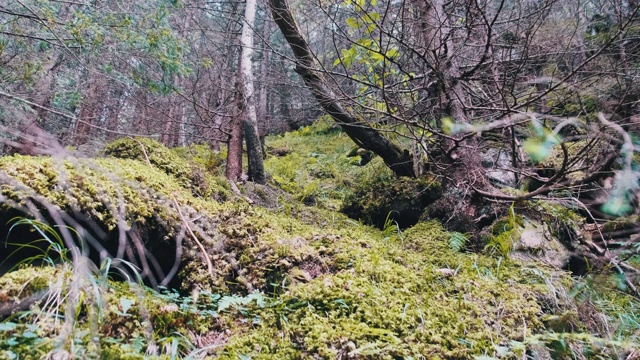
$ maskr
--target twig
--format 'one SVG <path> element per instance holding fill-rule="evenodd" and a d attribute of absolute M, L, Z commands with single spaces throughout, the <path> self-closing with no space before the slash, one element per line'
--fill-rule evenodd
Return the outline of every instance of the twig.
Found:
<path fill-rule="evenodd" d="M 230 185 L 232 190 L 237 196 L 242 197 L 250 204 L 253 205 L 254 203 L 254 201 L 248 197 L 244 196 L 243 195 L 240 191 L 235 182 L 229 179 L 228 181 Z"/>
<path fill-rule="evenodd" d="M 633 293 L 636 297 L 640 298 L 640 293 L 636 287 L 631 281 L 626 274 L 622 267 L 628 268 L 630 266 L 612 257 L 609 251 L 601 248 L 597 245 L 591 241 L 584 239 L 584 243 L 593 250 L 594 250 L 601 256 L 608 260 L 616 269 L 618 273 L 622 276 L 624 280 L 627 285 L 631 289 Z"/>
<path fill-rule="evenodd" d="M 181 219 L 188 231 L 191 236 L 201 250 L 208 267 L 210 275 L 214 276 L 214 272 L 213 268 L 212 263 L 205 248 L 202 243 L 201 243 L 193 232 L 188 223 L 183 215 L 179 204 L 174 194 L 172 194 L 172 199 L 175 205 L 179 215 Z"/>
<path fill-rule="evenodd" d="M 132 137 L 128 137 L 132 140 L 138 143 L 141 147 L 143 153 L 145 157 L 146 161 L 150 168 L 151 166 L 152 168 L 152 163 L 151 163 L 147 153 L 143 144 L 138 140 Z"/>
<path fill-rule="evenodd" d="M 73 115 L 66 113 L 47 107 L 38 104 L 28 100 L 15 95 L 10 94 L 0 90 L 0 95 L 26 104 L 33 107 L 58 115 L 63 117 L 83 124 L 90 127 L 103 131 L 110 133 L 121 135 L 133 136 L 142 137 L 151 137 L 148 135 L 138 134 L 134 134 L 108 129 L 77 117 Z"/>
<path fill-rule="evenodd" d="M 633 292 L 636 297 L 640 298 L 640 293 L 635 286 L 628 277 L 622 268 L 623 267 L 629 270 L 633 269 L 637 273 L 639 270 L 631 266 L 612 257 L 608 249 L 604 249 L 600 247 L 592 241 L 585 239 L 585 237 L 582 237 L 582 241 L 590 248 L 598 254 L 606 259 L 615 267 L 618 272 L 623 278 L 625 282 Z M 574 199 L 575 202 L 585 210 L 595 222 L 595 219 L 589 210 L 586 205 L 577 199 Z M 601 238 L 604 240 L 604 236 L 600 228 L 596 222 L 596 229 Z"/>

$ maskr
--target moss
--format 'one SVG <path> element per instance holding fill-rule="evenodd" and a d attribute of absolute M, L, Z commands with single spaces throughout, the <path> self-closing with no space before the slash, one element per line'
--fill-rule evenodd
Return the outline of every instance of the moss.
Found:
<path fill-rule="evenodd" d="M 612 220 L 605 223 L 602 228 L 601 231 L 605 233 L 623 230 L 636 228 L 639 222 L 639 218 L 636 216 L 629 216 L 623 218 Z"/>
<path fill-rule="evenodd" d="M 57 269 L 53 267 L 40 268 L 36 268 L 29 266 L 24 266 L 17 270 L 11 272 L 4 276 L 0 277 L 0 303 L 11 301 L 15 301 L 19 299 L 27 297 L 42 290 L 47 289 L 52 278 L 55 278 L 58 273 Z"/>
<path fill-rule="evenodd" d="M 201 307 L 212 305 L 212 299 L 220 299 L 203 294 L 198 300 L 181 297 L 175 292 L 159 292 L 138 285 L 109 281 L 92 272 L 82 274 L 71 269 L 69 262 L 58 267 L 29 268 L 27 272 L 21 270 L 7 274 L 0 279 L 6 285 L 7 281 L 18 279 L 11 284 L 20 287 L 30 287 L 33 281 L 24 276 L 45 277 L 49 280 L 44 288 L 51 294 L 41 306 L 33 305 L 31 310 L 14 319 L 19 324 L 12 322 L 0 324 L 0 359 L 4 351 L 10 351 L 22 358 L 55 357 L 55 353 L 76 358 L 131 359 L 170 359 L 179 351 L 186 354 L 194 349 L 189 338 L 194 332 L 205 334 L 221 324 L 213 311 L 202 311 Z M 69 304 L 73 310 L 70 315 Z M 51 278 L 52 272 L 57 276 Z"/>
<path fill-rule="evenodd" d="M 418 220 L 424 208 L 439 197 L 441 189 L 439 182 L 429 178 L 414 179 L 410 178 L 398 178 L 385 174 L 381 174 L 365 180 L 359 183 L 345 199 L 341 211 L 353 218 L 359 219 L 368 224 L 383 228 L 389 219 L 395 221 L 403 228 L 415 224 Z"/>
<path fill-rule="evenodd" d="M 272 177 L 271 184 L 284 190 L 299 200 L 311 204 L 333 210 L 339 209 L 343 199 L 351 190 L 353 180 L 364 171 L 374 173 L 381 171 L 386 168 L 380 158 L 375 158 L 365 167 L 360 167 L 360 161 L 355 161 L 347 156 L 349 149 L 353 147 L 353 142 L 338 128 L 330 121 L 323 119 L 312 125 L 294 132 L 267 138 L 267 148 L 279 150 L 275 152 L 265 160 L 265 168 Z M 299 195 L 306 192 L 305 196 Z"/>
<path fill-rule="evenodd" d="M 514 242 L 518 239 L 521 233 L 524 220 L 522 216 L 516 213 L 514 206 L 511 206 L 508 211 L 508 215 L 495 221 L 491 226 L 485 240 L 486 244 L 485 249 L 492 254 L 496 254 L 504 258 L 507 258 L 513 249 Z"/>
<path fill-rule="evenodd" d="M 578 240 L 582 232 L 581 228 L 586 220 L 575 211 L 577 210 L 565 205 L 556 204 L 549 201 L 531 201 L 526 203 L 523 212 L 527 213 L 531 218 L 538 219 L 542 222 L 548 225 L 552 235 L 563 243 L 567 248 L 572 249 L 578 245 Z"/>
<path fill-rule="evenodd" d="M 173 266 L 173 259 L 160 257 L 168 252 L 175 256 L 177 239 L 182 240 L 180 271 L 183 291 L 157 291 L 108 280 L 106 274 L 91 277 L 99 287 L 84 287 L 83 301 L 70 313 L 62 306 L 58 315 L 74 313 L 74 331 L 63 340 L 87 357 L 118 358 L 167 358 L 204 355 L 222 359 L 337 358 L 374 359 L 419 358 L 465 358 L 498 354 L 498 346 L 512 346 L 548 334 L 543 318 L 575 313 L 575 307 L 561 295 L 571 281 L 566 274 L 532 264 L 524 265 L 477 254 L 451 252 L 447 244 L 448 234 L 436 222 L 423 222 L 404 232 L 393 228 L 395 236 L 361 224 L 325 207 L 306 207 L 301 201 L 289 202 L 284 196 L 278 206 L 272 209 L 250 206 L 244 201 L 221 202 L 195 195 L 191 185 L 174 173 L 139 160 L 111 158 L 60 161 L 52 158 L 7 157 L 0 159 L 1 195 L 5 197 L 3 209 L 21 205 L 46 203 L 79 217 L 80 213 L 108 233 L 121 226 L 139 235 L 153 255 Z M 334 201 L 347 192 L 354 172 L 372 179 L 381 172 L 375 163 L 364 167 L 349 166 L 339 131 L 331 132 L 323 140 L 313 128 L 306 133 L 281 136 L 273 142 L 287 145 L 299 152 L 288 154 L 293 170 L 282 167 L 277 171 L 302 190 L 317 180 L 306 165 L 330 171 L 337 177 L 325 177 L 312 192 L 323 204 L 322 195 Z M 19 347 L 20 355 L 41 357 L 51 351 L 58 330 L 53 319 L 35 311 L 21 321 L 38 324 L 44 344 L 38 351 Z M 422 180 L 369 186 L 377 193 L 398 194 L 408 199 L 421 189 L 436 192 L 437 184 Z M 245 295 L 255 289 L 270 295 L 262 304 L 253 302 L 220 310 L 218 292 Z M 192 231 L 206 249 L 204 255 L 187 232 L 173 202 L 177 202 Z M 495 225 L 495 236 L 516 229 L 518 220 L 508 219 L 505 226 Z M 15 333 L 0 332 L 0 339 L 10 339 Z M 209 258 L 214 268 L 211 274 L 203 258 Z M 304 152 L 290 144 L 305 144 Z M 339 158 L 334 172 L 328 165 Z"/>
<path fill-rule="evenodd" d="M 112 158 L 95 160 L 81 159 L 59 163 L 56 159 L 28 157 L 6 157 L 0 160 L 0 171 L 8 176 L 0 192 L 8 201 L 3 204 L 5 211 L 8 206 L 26 205 L 33 201 L 37 204 L 51 204 L 65 212 L 82 214 L 109 235 L 101 238 L 101 245 L 113 254 L 117 253 L 119 225 L 145 239 L 146 250 L 154 256 L 166 275 L 174 265 L 176 254 L 181 254 L 178 282 L 185 291 L 198 288 L 216 291 L 246 291 L 252 289 L 269 289 L 272 283 L 277 283 L 288 277 L 288 272 L 295 267 L 307 270 L 322 264 L 323 269 L 333 268 L 334 261 L 326 250 L 321 253 L 317 247 L 308 244 L 324 237 L 334 237 L 333 232 L 320 231 L 310 224 L 326 222 L 329 218 L 333 223 L 346 221 L 342 217 L 313 211 L 299 204 L 294 208 L 301 222 L 290 219 L 287 214 L 261 208 L 253 208 L 242 202 L 222 204 L 195 197 L 174 177 L 138 161 Z M 208 251 L 204 255 L 191 237 L 179 233 L 184 224 L 177 212 L 175 201 L 179 204 L 184 217 L 191 220 L 188 225 Z M 212 274 L 207 268 L 205 255 L 214 266 Z"/>
<path fill-rule="evenodd" d="M 212 197 L 218 200 L 225 200 L 230 197 L 231 193 L 226 182 L 209 174 L 205 169 L 205 165 L 209 165 L 209 169 L 216 167 L 208 162 L 215 161 L 215 153 L 199 147 L 193 147 L 197 153 L 191 159 L 200 159 L 208 153 L 211 158 L 203 165 L 201 161 L 190 162 L 177 154 L 181 153 L 185 158 L 188 153 L 180 150 L 172 151 L 157 141 L 147 138 L 120 138 L 107 145 L 104 151 L 106 155 L 122 159 L 131 159 L 151 164 L 167 174 L 173 176 L 182 185 L 192 191 L 195 196 Z"/>
<path fill-rule="evenodd" d="M 483 256 L 453 254 L 446 245 L 446 233 L 436 223 L 422 223 L 406 232 L 402 242 L 386 243 L 360 236 L 360 246 L 353 240 L 341 239 L 352 246 L 335 245 L 342 249 L 340 256 L 348 266 L 334 275 L 324 275 L 309 282 L 292 284 L 273 306 L 260 312 L 260 324 L 242 329 L 218 355 L 225 360 L 244 354 L 257 359 L 280 358 L 337 358 L 348 355 L 358 359 L 391 359 L 423 356 L 429 358 L 467 358 L 493 351 L 493 345 L 518 340 L 543 330 L 544 326 L 540 320 L 543 309 L 537 301 L 539 292 L 552 293 L 544 284 L 549 275 L 532 276 L 528 269 L 515 263 L 501 265 L 494 260 Z M 455 276 L 447 277 L 438 272 L 442 268 L 458 269 Z M 523 334 L 525 322 L 527 334 Z"/>
<path fill-rule="evenodd" d="M 560 116 L 575 116 L 584 115 L 596 112 L 600 107 L 599 102 L 595 96 L 585 93 L 577 94 L 569 89 L 559 88 L 549 93 L 546 98 L 546 104 L 552 114 Z"/>
<path fill-rule="evenodd" d="M 586 140 L 577 140 L 579 141 L 565 142 L 564 145 L 567 151 L 567 163 L 568 167 L 565 170 L 565 179 L 572 181 L 580 181 L 589 175 L 578 165 L 572 164 L 573 160 L 581 156 L 588 158 L 599 158 L 608 147 L 608 145 L 598 142 L 593 144 Z M 561 147 L 556 145 L 551 150 L 549 155 L 542 163 L 538 164 L 538 171 L 541 175 L 551 177 L 561 170 L 564 160 L 564 152 Z M 531 180 L 527 187 L 531 191 L 541 186 L 537 181 Z"/>
<path fill-rule="evenodd" d="M 190 171 L 190 164 L 179 156 L 167 148 L 159 142 L 148 138 L 121 138 L 110 143 L 106 146 L 104 151 L 106 155 L 122 159 L 129 159 L 138 160 L 144 162 L 148 161 L 153 165 L 170 175 L 176 176 L 178 178 L 188 178 Z"/>

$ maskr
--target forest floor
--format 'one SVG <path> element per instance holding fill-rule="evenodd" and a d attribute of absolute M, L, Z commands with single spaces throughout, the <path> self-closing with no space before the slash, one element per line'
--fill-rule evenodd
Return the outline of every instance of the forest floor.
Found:
<path fill-rule="evenodd" d="M 462 234 L 445 231 L 439 223 L 426 219 L 407 229 L 390 220 L 372 228 L 339 212 L 358 187 L 375 179 L 394 179 L 379 158 L 368 163 L 343 133 L 322 120 L 311 127 L 266 139 L 268 185 L 240 184 L 241 197 L 234 193 L 221 176 L 225 154 L 200 145 L 170 150 L 146 139 L 123 139 L 108 145 L 102 158 L 0 157 L 0 239 L 3 243 L 0 285 L 0 359 L 66 358 L 139 359 L 148 358 L 299 359 L 503 359 L 640 358 L 640 302 L 617 287 L 616 277 L 608 274 L 589 274 L 579 277 L 541 263 L 519 261 L 489 248 L 471 251 Z M 363 211 L 376 205 L 364 203 Z"/>

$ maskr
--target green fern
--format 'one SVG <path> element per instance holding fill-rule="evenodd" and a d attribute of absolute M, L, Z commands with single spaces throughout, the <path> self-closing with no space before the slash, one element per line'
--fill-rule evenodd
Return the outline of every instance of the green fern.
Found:
<path fill-rule="evenodd" d="M 404 241 L 404 236 L 402 230 L 398 224 L 391 216 L 393 211 L 389 211 L 387 215 L 383 228 L 382 233 L 384 237 L 384 240 L 397 240 Z"/>
<path fill-rule="evenodd" d="M 514 205 L 512 204 L 509 209 L 509 213 L 506 219 L 498 221 L 493 225 L 491 231 L 492 235 L 485 249 L 498 254 L 503 257 L 507 257 L 513 249 L 514 242 L 520 235 L 520 228 L 522 225 L 522 218 L 515 213 Z"/>
<path fill-rule="evenodd" d="M 455 252 L 461 252 L 466 246 L 471 236 L 470 234 L 457 232 L 450 232 L 449 235 L 448 244 L 451 250 Z"/>

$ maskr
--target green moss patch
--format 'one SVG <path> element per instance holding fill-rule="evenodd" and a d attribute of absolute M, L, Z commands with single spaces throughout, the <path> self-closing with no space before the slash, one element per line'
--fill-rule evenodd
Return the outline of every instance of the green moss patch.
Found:
<path fill-rule="evenodd" d="M 402 228 L 415 225 L 426 207 L 440 196 L 441 190 L 440 184 L 433 179 L 425 178 L 414 179 L 410 178 L 397 178 L 388 174 L 383 174 L 366 179 L 356 185 L 353 191 L 345 199 L 341 211 L 351 217 L 380 228 L 384 228 L 388 221 L 394 221 Z"/>
<path fill-rule="evenodd" d="M 167 174 L 172 176 L 183 186 L 191 190 L 195 196 L 213 197 L 217 200 L 227 200 L 230 196 L 230 191 L 225 181 L 218 177 L 214 177 L 205 170 L 206 164 L 213 168 L 218 164 L 214 153 L 209 150 L 210 160 L 203 164 L 202 158 L 207 151 L 201 147 L 194 147 L 193 152 L 173 151 L 156 141 L 148 138 L 121 138 L 107 145 L 104 151 L 106 155 L 117 158 L 137 160 L 159 169 Z M 189 162 L 178 154 L 183 156 L 201 160 Z"/>
<path fill-rule="evenodd" d="M 434 358 L 465 358 L 494 352 L 499 345 L 522 340 L 545 329 L 540 317 L 544 314 L 541 298 L 555 298 L 552 288 L 547 286 L 548 279 L 554 276 L 552 272 L 530 268 L 514 263 L 504 263 L 484 256 L 455 254 L 445 246 L 446 233 L 436 223 L 423 223 L 404 233 L 402 239 L 386 242 L 374 239 L 352 244 L 339 255 L 347 267 L 333 275 L 324 275 L 308 283 L 295 283 L 269 307 L 258 312 L 260 323 L 245 327 L 218 355 L 229 359 L 244 355 L 259 359 L 278 358 L 326 358 L 387 359 L 419 357 Z"/>
<path fill-rule="evenodd" d="M 180 357 L 199 350 L 214 358 L 233 359 L 244 356 L 259 359 L 288 358 L 334 358 L 347 356 L 355 359 L 434 358 L 469 358 L 475 355 L 494 354 L 499 346 L 523 341 L 546 330 L 542 315 L 571 310 L 558 293 L 567 284 L 568 278 L 563 274 L 479 255 L 454 253 L 446 244 L 447 233 L 436 223 L 423 223 L 395 237 L 384 237 L 380 231 L 339 219 L 321 229 L 293 220 L 289 233 L 319 232 L 305 237 L 282 238 L 275 221 L 273 232 L 261 234 L 265 242 L 276 239 L 274 249 L 245 246 L 239 261 L 241 269 L 256 265 L 266 256 L 272 265 L 268 270 L 291 269 L 285 277 L 275 280 L 269 296 L 227 297 L 200 290 L 187 297 L 171 291 L 158 292 L 125 284 L 98 282 L 99 287 L 85 286 L 87 293 L 85 313 L 100 299 L 102 315 L 92 323 L 90 315 L 83 315 L 74 320 L 78 329 L 87 328 L 99 335 L 94 350 L 102 355 L 136 358 L 149 351 L 150 343 L 164 344 L 151 354 L 167 354 L 173 345 Z M 88 348 L 93 340 L 82 337 L 80 330 L 76 340 Z M 55 331 L 44 327 L 43 335 Z M 266 270 L 261 276 L 267 281 L 269 274 Z M 285 220 L 281 215 L 270 220 Z"/>

